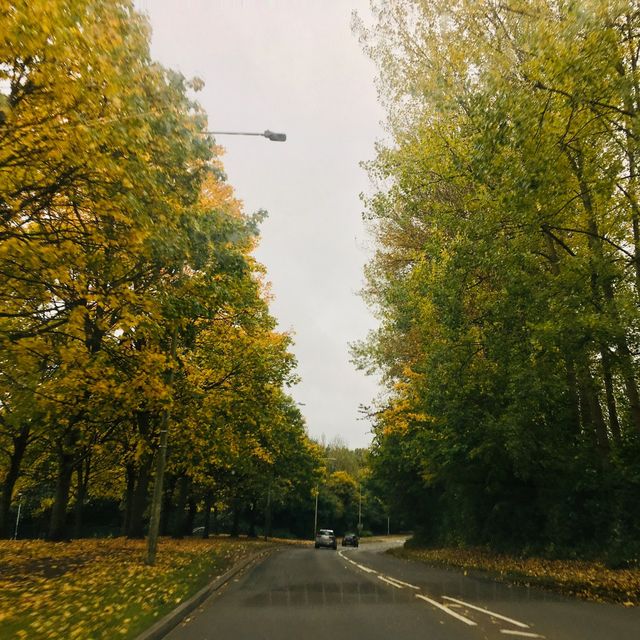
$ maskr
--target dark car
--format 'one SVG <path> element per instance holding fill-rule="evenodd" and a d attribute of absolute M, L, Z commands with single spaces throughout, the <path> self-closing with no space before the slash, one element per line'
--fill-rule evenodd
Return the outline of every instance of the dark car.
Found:
<path fill-rule="evenodd" d="M 354 533 L 345 533 L 342 540 L 342 546 L 348 546 L 359 547 L 359 541 L 358 536 Z"/>
<path fill-rule="evenodd" d="M 337 549 L 337 540 L 333 530 L 327 529 L 320 529 L 316 537 L 315 542 L 315 548 L 326 547 L 331 548 L 335 550 Z"/>

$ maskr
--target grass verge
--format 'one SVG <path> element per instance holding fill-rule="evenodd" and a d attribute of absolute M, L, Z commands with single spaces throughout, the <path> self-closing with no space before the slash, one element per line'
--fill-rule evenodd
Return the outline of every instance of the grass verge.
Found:
<path fill-rule="evenodd" d="M 466 572 L 481 572 L 483 576 L 496 580 L 529 586 L 536 586 L 585 599 L 620 603 L 626 606 L 640 606 L 640 569 L 610 569 L 600 562 L 572 560 L 555 560 L 532 557 L 523 558 L 504 554 L 495 553 L 483 548 L 424 548 L 408 546 L 393 549 L 388 552 L 403 558 L 421 561 L 430 565 L 462 569 Z"/>
<path fill-rule="evenodd" d="M 48 543 L 41 541 L 0 541 L 0 638 L 55 640 L 59 639 L 98 640 L 104 638 L 133 638 L 245 556 L 273 544 L 255 540 L 222 538 L 173 540 L 160 539 L 157 563 L 153 568 L 143 564 L 145 542 L 116 538 L 79 540 L 66 543 Z"/>

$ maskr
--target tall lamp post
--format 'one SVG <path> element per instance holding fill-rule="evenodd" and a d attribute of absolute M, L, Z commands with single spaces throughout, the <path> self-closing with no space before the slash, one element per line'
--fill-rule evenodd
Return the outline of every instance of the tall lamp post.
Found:
<path fill-rule="evenodd" d="M 359 482 L 359 497 L 358 520 L 358 535 L 360 536 L 362 533 L 362 491 L 361 482 Z"/>
<path fill-rule="evenodd" d="M 162 416 L 159 451 L 157 461 L 155 482 L 150 513 L 151 514 L 147 544 L 147 551 L 145 560 L 147 565 L 154 565 L 156 557 L 159 534 L 162 505 L 162 496 L 168 441 L 168 425 L 170 417 L 169 410 L 165 409 Z M 264 137 L 271 141 L 280 142 L 286 141 L 286 134 L 273 132 L 268 129 L 261 133 L 221 131 L 204 131 L 204 135 L 236 135 Z M 177 338 L 177 329 L 174 325 L 171 341 L 171 359 L 175 362 Z M 174 370 L 172 367 L 168 374 L 168 386 L 172 387 Z"/>
<path fill-rule="evenodd" d="M 265 130 L 265 131 L 261 133 L 257 132 L 245 132 L 223 131 L 210 131 L 204 132 L 205 134 L 216 135 L 226 135 L 249 136 L 257 136 L 264 137 L 271 141 L 278 142 L 285 142 L 287 138 L 286 134 L 283 133 L 273 132 L 269 130 Z"/>
<path fill-rule="evenodd" d="M 315 494 L 315 504 L 314 521 L 314 525 L 313 538 L 315 538 L 317 531 L 318 507 L 319 483 L 316 483 Z M 335 461 L 336 459 L 332 457 L 321 458 L 324 461 Z"/>
<path fill-rule="evenodd" d="M 19 500 L 17 512 L 15 528 L 14 533 L 14 540 L 17 540 L 18 530 L 21 513 L 22 497 L 23 497 L 21 493 L 17 495 Z"/>

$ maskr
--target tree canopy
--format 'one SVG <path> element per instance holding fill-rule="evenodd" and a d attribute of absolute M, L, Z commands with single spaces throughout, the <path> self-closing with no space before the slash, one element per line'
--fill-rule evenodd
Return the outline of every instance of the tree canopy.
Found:
<path fill-rule="evenodd" d="M 0 535 L 8 536 L 10 509 L 22 492 L 35 534 L 58 540 L 81 534 L 86 503 L 117 505 L 122 517 L 122 532 L 137 538 L 145 533 L 153 464 L 163 431 L 167 429 L 168 473 L 162 529 L 175 535 L 190 533 L 197 510 L 208 516 L 219 507 L 256 514 L 272 483 L 282 502 L 300 493 L 311 499 L 311 479 L 319 465 L 316 449 L 307 438 L 304 420 L 286 390 L 296 379 L 290 335 L 278 331 L 270 310 L 264 268 L 252 257 L 264 212 L 246 215 L 225 178 L 220 149 L 206 132 L 206 117 L 193 95 L 202 85 L 154 62 L 149 53 L 149 26 L 130 0 L 20 0 L 0 3 L 0 431 Z"/>
<path fill-rule="evenodd" d="M 381 370 L 387 390 L 375 416 L 374 474 L 428 539 L 521 548 L 612 550 L 633 556 L 640 531 L 638 455 L 640 443 L 639 357 L 640 353 L 640 231 L 638 201 L 638 148 L 640 8 L 635 2 L 597 0 L 557 2 L 542 0 L 428 2 L 395 0 L 373 3 L 377 21 L 371 28 L 356 20 L 356 31 L 380 70 L 380 92 L 388 111 L 389 144 L 382 144 L 368 170 L 379 189 L 366 203 L 366 214 L 378 250 L 367 268 L 366 296 L 380 317 L 380 328 L 353 350 L 360 367 Z"/>

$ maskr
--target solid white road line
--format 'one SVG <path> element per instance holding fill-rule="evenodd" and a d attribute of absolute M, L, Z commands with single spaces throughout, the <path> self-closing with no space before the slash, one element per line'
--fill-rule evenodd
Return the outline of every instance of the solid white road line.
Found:
<path fill-rule="evenodd" d="M 402 589 L 403 587 L 395 582 L 380 575 L 376 576 L 381 580 L 395 587 L 395 588 Z"/>
<path fill-rule="evenodd" d="M 415 597 L 423 600 L 436 607 L 440 609 L 446 613 L 470 626 L 477 626 L 477 623 L 453 611 L 447 607 L 425 596 L 419 594 L 415 594 Z"/>
<path fill-rule="evenodd" d="M 467 607 L 486 614 L 490 616 L 510 623 L 516 626 L 523 628 L 529 628 L 529 625 L 526 624 L 489 610 L 469 603 L 458 599 L 447 596 L 442 596 L 443 599 L 454 602 Z"/>
<path fill-rule="evenodd" d="M 342 551 L 339 551 L 338 554 L 342 559 L 354 565 L 358 564 L 357 563 L 344 555 Z"/>
<path fill-rule="evenodd" d="M 356 562 L 345 556 L 341 550 L 338 554 L 338 555 L 355 566 L 366 572 L 378 575 L 378 572 L 370 568 L 363 565 L 359 564 Z"/>
<path fill-rule="evenodd" d="M 359 563 L 354 563 L 357 567 L 366 572 L 378 575 L 378 572 L 374 570 L 363 565 L 357 564 Z"/>
<path fill-rule="evenodd" d="M 404 582 L 391 576 L 385 576 L 389 579 L 403 586 L 405 586 L 415 590 L 420 590 L 420 587 L 406 582 Z"/>
<path fill-rule="evenodd" d="M 449 596 L 442 596 L 443 599 L 477 611 L 512 624 L 521 628 L 529 628 L 529 625 L 489 610 Z M 395 587 L 401 589 L 405 586 L 418 591 L 420 587 L 411 584 L 389 576 L 382 576 L 377 571 L 356 562 L 345 556 L 341 550 L 338 555 L 355 566 L 364 571 L 376 575 L 381 580 Z M 477 626 L 477 623 L 457 613 L 447 606 L 420 594 L 415 594 L 415 597 L 423 600 L 440 609 L 455 618 L 470 626 Z M 522 637 L 543 639 L 545 637 L 536 633 L 502 629 L 501 628 L 500 632 L 507 635 Z"/>

